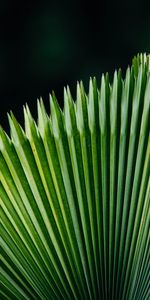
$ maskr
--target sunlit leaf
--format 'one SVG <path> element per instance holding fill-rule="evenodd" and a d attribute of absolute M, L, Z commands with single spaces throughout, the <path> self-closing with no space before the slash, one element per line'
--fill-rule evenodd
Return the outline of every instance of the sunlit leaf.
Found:
<path fill-rule="evenodd" d="M 149 273 L 150 265 L 150 234 L 149 230 L 150 218 L 150 56 L 141 54 L 134 57 L 132 67 L 127 69 L 124 79 L 120 70 L 114 72 L 113 82 L 110 83 L 108 74 L 102 75 L 101 82 L 91 78 L 89 82 L 89 90 L 86 94 L 82 81 L 77 84 L 77 90 L 76 101 L 73 100 L 69 87 L 64 89 L 64 109 L 61 111 L 54 92 L 50 97 L 50 117 L 46 112 L 42 99 L 37 103 L 38 123 L 34 120 L 28 106 L 24 107 L 25 129 L 21 127 L 12 113 L 8 116 L 10 125 L 10 138 L 0 127 L 0 158 L 1 244 L 1 271 L 0 276 L 1 282 L 0 299 L 37 300 L 63 299 L 142 300 L 148 300 L 150 295 Z"/>

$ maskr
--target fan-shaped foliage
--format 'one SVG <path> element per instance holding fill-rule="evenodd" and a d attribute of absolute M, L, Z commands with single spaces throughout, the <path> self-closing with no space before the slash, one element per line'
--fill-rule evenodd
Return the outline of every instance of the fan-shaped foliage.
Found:
<path fill-rule="evenodd" d="M 38 125 L 33 119 L 28 107 L 24 107 L 25 123 L 25 132 L 20 126 L 13 115 L 9 116 L 11 132 L 11 138 L 0 128 L 0 171 L 1 233 L 1 299 L 16 299 L 20 300 L 35 299 L 49 300 L 54 299 L 87 299 L 148 300 L 150 295 L 149 276 L 150 236 L 149 228 L 150 216 L 150 137 L 149 133 L 150 125 L 150 57 L 142 54 L 134 58 L 132 67 L 128 68 L 124 80 L 120 70 L 114 73 L 113 83 L 110 84 L 108 74 L 102 76 L 99 89 L 95 78 L 90 79 L 88 95 L 86 94 L 82 82 L 77 85 L 77 95 L 75 103 L 68 87 L 64 91 L 64 110 L 61 111 L 54 94 L 50 97 L 50 117 L 46 113 L 42 100 L 38 102 Z"/>

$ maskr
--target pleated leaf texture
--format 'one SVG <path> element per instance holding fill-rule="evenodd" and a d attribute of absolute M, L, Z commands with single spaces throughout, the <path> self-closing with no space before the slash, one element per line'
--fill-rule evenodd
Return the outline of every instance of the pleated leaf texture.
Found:
<path fill-rule="evenodd" d="M 0 299 L 19 300 L 82 299 L 150 300 L 150 233 L 149 229 L 150 219 L 150 56 L 142 54 L 134 58 L 131 66 L 123 77 L 120 70 L 115 72 L 111 84 L 108 74 L 102 76 L 101 80 L 98 85 L 95 78 L 90 79 L 88 93 L 85 92 L 82 82 L 77 84 L 77 90 L 76 101 L 73 100 L 69 88 L 64 89 L 64 108 L 61 110 L 54 94 L 50 95 L 50 116 L 46 113 L 42 99 L 38 102 L 38 123 L 34 121 L 28 106 L 24 107 L 25 129 L 22 128 L 11 112 L 9 116 L 10 130 L 10 138 L 1 127 L 0 132 L 0 158 L 1 244 L 1 280 Z"/>

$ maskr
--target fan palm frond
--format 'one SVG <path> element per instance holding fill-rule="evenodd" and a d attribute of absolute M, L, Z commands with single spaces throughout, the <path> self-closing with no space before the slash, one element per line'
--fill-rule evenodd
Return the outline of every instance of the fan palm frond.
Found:
<path fill-rule="evenodd" d="M 1 212 L 1 286 L 0 295 L 1 299 L 11 299 L 26 300 L 39 299 L 43 300 L 58 299 L 87 299 L 148 300 L 150 295 L 149 273 L 150 243 L 150 233 L 149 229 L 150 217 L 150 68 L 150 56 L 139 55 L 133 59 L 132 67 L 128 69 L 124 80 L 120 71 L 115 71 L 112 85 L 107 74 L 102 76 L 99 89 L 95 78 L 89 80 L 89 93 L 86 93 L 82 82 L 77 84 L 77 94 L 74 102 L 68 86 L 64 91 L 64 108 L 62 112 L 53 93 L 50 97 L 50 116 L 47 114 L 42 100 L 38 101 L 38 123 L 34 121 L 28 106 L 24 107 L 25 129 L 20 126 L 12 113 L 9 116 L 11 138 L 0 128 L 0 190 Z"/>

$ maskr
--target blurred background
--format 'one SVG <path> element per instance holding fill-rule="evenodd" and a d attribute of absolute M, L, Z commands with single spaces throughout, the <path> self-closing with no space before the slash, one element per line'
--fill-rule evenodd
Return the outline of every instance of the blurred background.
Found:
<path fill-rule="evenodd" d="M 49 104 L 48 99 L 50 91 L 54 90 L 61 106 L 63 106 L 63 86 L 69 85 L 75 98 L 75 89 L 77 80 L 82 79 L 87 89 L 89 76 L 96 76 L 99 81 L 102 73 L 108 71 L 112 75 L 115 68 L 121 67 L 124 73 L 127 66 L 131 61 L 133 56 L 139 52 L 150 52 L 150 9 L 149 0 L 130 0 L 122 1 L 98 0 L 84 1 L 78 0 L 20 1 L 0 0 L 0 21 L 1 19 L 0 34 L 0 123 L 7 132 L 8 130 L 7 112 L 12 110 L 19 121 L 23 125 L 23 118 L 22 107 L 27 101 L 35 119 L 36 117 L 36 100 L 42 95 L 46 107 L 49 112 Z"/>

